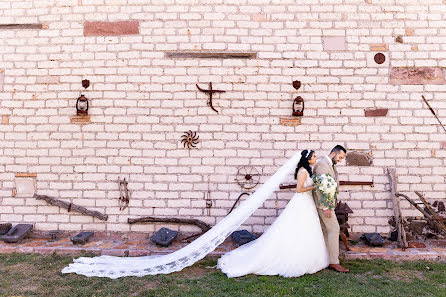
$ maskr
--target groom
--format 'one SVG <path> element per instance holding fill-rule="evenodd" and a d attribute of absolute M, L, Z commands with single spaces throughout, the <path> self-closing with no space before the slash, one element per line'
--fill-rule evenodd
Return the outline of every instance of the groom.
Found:
<path fill-rule="evenodd" d="M 332 205 L 336 206 L 336 201 L 330 205 L 327 205 L 320 201 L 321 195 L 320 191 L 313 190 L 313 196 L 320 220 L 321 225 L 328 251 L 329 257 L 329 267 L 338 272 L 349 272 L 349 269 L 342 267 L 339 263 L 339 239 L 340 227 L 336 217 L 334 209 Z M 331 151 L 329 155 L 324 157 L 318 161 L 313 170 L 314 175 L 328 174 L 334 178 L 338 184 L 339 188 L 338 174 L 335 165 L 343 159 L 345 158 L 346 150 L 342 145 L 336 145 Z"/>

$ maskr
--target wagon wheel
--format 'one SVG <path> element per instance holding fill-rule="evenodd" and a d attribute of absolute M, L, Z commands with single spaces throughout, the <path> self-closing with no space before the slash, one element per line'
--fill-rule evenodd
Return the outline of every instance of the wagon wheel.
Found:
<path fill-rule="evenodd" d="M 258 170 L 255 167 L 251 166 L 243 166 L 239 168 L 235 179 L 240 186 L 245 189 L 251 189 L 258 185 L 260 179 L 260 175 Z"/>

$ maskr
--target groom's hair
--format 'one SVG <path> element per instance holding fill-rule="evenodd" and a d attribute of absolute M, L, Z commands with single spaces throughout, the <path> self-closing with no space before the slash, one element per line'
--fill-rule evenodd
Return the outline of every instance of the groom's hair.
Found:
<path fill-rule="evenodd" d="M 343 151 L 345 153 L 347 153 L 347 151 L 344 147 L 340 145 L 336 145 L 331 151 L 331 153 L 333 152 L 340 153 L 338 152 Z"/>

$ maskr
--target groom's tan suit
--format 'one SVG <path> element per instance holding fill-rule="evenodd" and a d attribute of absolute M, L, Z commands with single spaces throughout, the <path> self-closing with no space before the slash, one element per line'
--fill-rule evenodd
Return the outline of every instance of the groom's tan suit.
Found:
<path fill-rule="evenodd" d="M 328 251 L 330 264 L 339 264 L 339 237 L 340 227 L 335 214 L 334 209 L 332 209 L 331 216 L 330 218 L 327 218 L 323 210 L 329 208 L 329 207 L 320 203 L 321 193 L 315 190 L 313 192 L 313 197 L 316 205 L 320 220 L 322 229 L 324 236 Z M 337 172 L 328 156 L 326 156 L 318 161 L 313 170 L 314 175 L 328 174 L 334 178 L 339 185 Z M 336 201 L 334 201 L 334 205 L 336 206 Z"/>

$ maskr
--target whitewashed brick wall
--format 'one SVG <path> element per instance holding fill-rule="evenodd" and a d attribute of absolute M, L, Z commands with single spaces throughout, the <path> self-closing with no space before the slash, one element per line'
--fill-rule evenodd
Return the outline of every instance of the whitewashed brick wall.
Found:
<path fill-rule="evenodd" d="M 43 23 L 44 29 L 0 29 L 0 217 L 0 222 L 33 223 L 41 230 L 155 231 L 156 225 L 127 225 L 127 219 L 145 215 L 194 217 L 213 224 L 225 216 L 242 190 L 234 180 L 238 167 L 245 165 L 256 166 L 262 173 L 262 183 L 272 174 L 298 149 L 314 149 L 321 158 L 337 143 L 349 149 L 372 153 L 372 167 L 338 166 L 343 180 L 374 181 L 375 187 L 351 186 L 342 188 L 340 199 L 347 202 L 354 211 L 349 221 L 353 232 L 389 232 L 388 219 L 392 211 L 386 167 L 397 167 L 398 191 L 414 196 L 413 191 L 421 191 L 431 200 L 445 199 L 445 133 L 420 98 L 423 94 L 446 124 L 446 84 L 394 85 L 389 83 L 390 68 L 406 66 L 427 67 L 446 67 L 446 4 L 440 0 L 328 0 L 238 1 L 84 0 L 57 0 L 9 1 L 1 0 L 0 5 L 0 24 Z M 21 179 L 34 179 L 37 193 L 50 195 L 108 214 L 107 222 L 76 214 L 16 192 Z M 249 231 L 262 232 L 277 216 L 292 196 L 292 191 L 276 192 L 244 225 Z M 124 21 L 139 20 L 139 34 L 118 36 L 84 36 L 83 30 L 85 21 Z M 165 59 L 165 51 L 187 51 L 238 51 L 257 52 L 257 59 Z M 91 87 L 84 92 L 90 103 L 91 123 L 83 125 L 70 122 L 83 79 L 90 79 Z M 304 97 L 306 110 L 300 126 L 280 126 L 279 117 L 290 115 L 293 99 L 298 94 Z M 118 177 L 127 179 L 132 192 L 129 208 L 120 212 L 118 205 Z M 206 106 L 207 96 L 196 89 L 196 82 L 206 89 L 209 81 L 227 93 L 215 95 L 214 102 L 219 115 Z M 200 137 L 198 149 L 186 150 L 181 143 L 181 135 L 188 130 L 197 131 Z M 386 117 L 364 117 L 364 108 L 389 108 Z M 387 59 L 383 65 L 376 64 L 373 58 L 380 46 Z M 346 42 L 340 48 L 327 43 L 330 36 Z M 209 213 L 204 204 L 208 190 L 214 203 Z M 403 201 L 404 215 L 419 215 Z M 292 86 L 293 79 L 303 81 L 298 93 Z M 179 230 L 192 231 L 194 227 L 180 226 Z M 395 42 L 396 36 L 402 36 L 403 43 Z"/>

